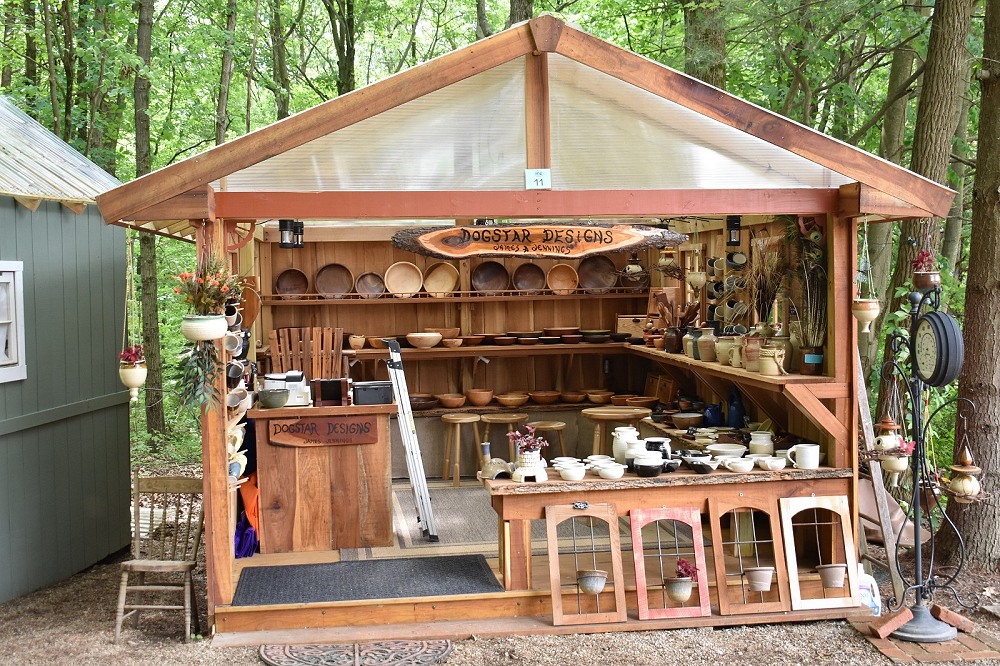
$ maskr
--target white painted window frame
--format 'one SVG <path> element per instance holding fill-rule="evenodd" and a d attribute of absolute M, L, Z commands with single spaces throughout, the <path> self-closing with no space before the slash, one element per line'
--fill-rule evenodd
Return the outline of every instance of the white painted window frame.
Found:
<path fill-rule="evenodd" d="M 23 274 L 23 261 L 0 261 L 0 288 L 7 291 L 12 317 L 9 321 L 5 318 L 0 323 L 10 324 L 8 347 L 12 353 L 10 360 L 0 361 L 0 383 L 23 380 L 27 378 L 24 319 Z"/>

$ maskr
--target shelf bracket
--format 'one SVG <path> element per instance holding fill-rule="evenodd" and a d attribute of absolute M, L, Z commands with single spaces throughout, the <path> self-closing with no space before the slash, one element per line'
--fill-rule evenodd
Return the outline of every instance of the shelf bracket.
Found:
<path fill-rule="evenodd" d="M 806 385 L 796 384 L 789 384 L 784 386 L 784 391 L 790 402 L 815 426 L 830 436 L 839 443 L 845 445 L 848 441 L 847 427 L 836 418 Z"/>

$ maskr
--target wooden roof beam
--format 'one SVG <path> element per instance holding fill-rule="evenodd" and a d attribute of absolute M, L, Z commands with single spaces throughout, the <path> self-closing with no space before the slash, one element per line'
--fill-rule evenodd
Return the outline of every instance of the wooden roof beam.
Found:
<path fill-rule="evenodd" d="M 134 180 L 99 196 L 97 202 L 105 220 L 130 219 L 139 211 L 230 174 L 370 117 L 533 52 L 535 48 L 530 27 L 526 23 L 474 43 L 467 47 L 442 56 L 274 123 L 266 129 L 239 137 L 196 156 L 175 163 Z"/>
<path fill-rule="evenodd" d="M 165 200 L 142 210 L 135 211 L 130 217 L 138 221 L 209 219 L 216 220 L 216 206 L 214 189 L 209 186 L 205 185 L 193 189 Z"/>
<path fill-rule="evenodd" d="M 555 52 L 690 109 L 702 115 L 745 132 L 858 181 L 868 182 L 883 192 L 940 217 L 947 216 L 955 191 L 887 161 L 736 97 L 705 83 L 596 38 L 566 24 L 561 32 Z"/>
<path fill-rule="evenodd" d="M 754 215 L 827 213 L 838 210 L 840 194 L 837 189 L 804 188 L 775 190 L 745 189 L 641 190 L 429 191 L 265 192 L 216 192 L 215 196 L 217 216 L 264 219 L 288 218 L 319 219 L 444 219 L 491 217 L 529 218 L 534 217 L 571 217 L 715 215 L 736 214 Z"/>
<path fill-rule="evenodd" d="M 862 183 L 855 182 L 840 186 L 840 204 L 839 215 L 843 217 L 857 217 L 867 215 L 878 216 L 884 219 L 908 219 L 913 218 L 936 217 L 932 212 L 909 204 L 897 198 Z"/>

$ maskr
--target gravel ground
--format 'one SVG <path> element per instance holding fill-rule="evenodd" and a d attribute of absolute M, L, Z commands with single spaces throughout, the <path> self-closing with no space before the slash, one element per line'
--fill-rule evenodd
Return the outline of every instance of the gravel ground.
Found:
<path fill-rule="evenodd" d="M 593 666 L 685 664 L 689 666 L 735 664 L 767 664 L 777 666 L 804 664 L 891 664 L 848 624 L 840 621 L 735 627 L 715 630 L 708 628 L 585 635 L 517 637 L 456 641 L 446 663 L 454 665 L 493 666 L 519 664 Z M 121 646 L 112 644 L 119 567 L 117 562 L 103 563 L 58 584 L 0 605 L 0 664 L 31 665 L 92 664 L 126 666 L 153 664 L 260 664 L 256 647 L 212 648 L 208 639 L 183 644 L 178 614 L 148 617 L 139 631 L 126 627 Z M 964 575 L 963 593 L 988 593 L 983 600 L 993 604 L 992 589 L 1000 589 L 1000 575 Z M 1000 636 L 1000 620 L 985 611 L 977 611 L 971 616 L 983 629 Z"/>

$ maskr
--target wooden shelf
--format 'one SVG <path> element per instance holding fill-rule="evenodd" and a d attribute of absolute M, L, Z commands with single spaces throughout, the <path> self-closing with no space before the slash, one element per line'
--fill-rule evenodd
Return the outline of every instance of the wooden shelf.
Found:
<path fill-rule="evenodd" d="M 625 343 L 581 343 L 574 344 L 543 344 L 527 345 L 517 344 L 501 346 L 497 345 L 477 345 L 469 347 L 462 346 L 457 348 L 435 347 L 427 349 L 405 348 L 401 349 L 401 355 L 404 360 L 418 361 L 423 360 L 447 360 L 482 356 L 492 358 L 509 357 L 522 358 L 542 356 L 597 355 L 612 355 L 625 354 L 632 345 Z M 389 354 L 388 350 L 364 348 L 360 350 L 344 349 L 344 355 L 362 360 L 387 359 Z"/>
<path fill-rule="evenodd" d="M 262 294 L 262 304 L 274 306 L 372 305 L 435 304 L 444 305 L 458 303 L 481 302 L 502 302 L 530 300 L 535 301 L 556 301 L 577 299 L 581 297 L 603 299 L 647 299 L 649 290 L 637 290 L 622 288 L 612 288 L 603 293 L 591 293 L 584 289 L 578 289 L 568 294 L 556 294 L 539 292 L 508 290 L 495 295 L 488 295 L 477 292 L 463 292 L 457 291 L 446 297 L 435 297 L 423 292 L 407 298 L 397 297 L 388 294 L 378 298 L 368 298 L 356 293 L 345 294 L 340 297 L 324 297 L 318 294 L 304 294 L 287 297 L 280 297 L 274 294 Z"/>
<path fill-rule="evenodd" d="M 820 384 L 836 382 L 835 378 L 817 375 L 790 374 L 775 376 L 764 375 L 741 368 L 736 368 L 718 363 L 695 360 L 681 354 L 669 353 L 647 347 L 629 345 L 629 352 L 652 360 L 662 364 L 681 368 L 693 372 L 716 376 L 746 386 L 752 386 L 773 392 L 781 392 L 784 386 L 792 384 Z"/>

